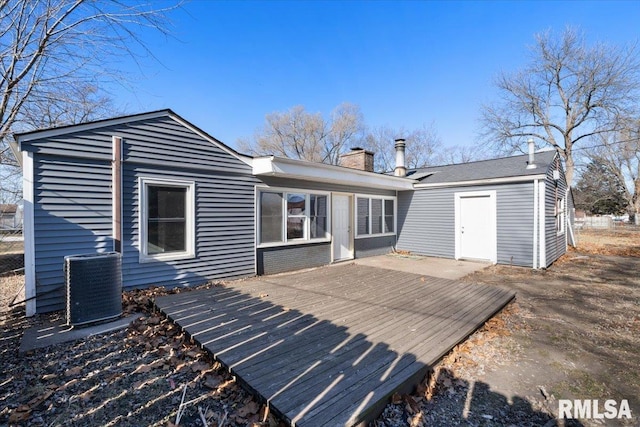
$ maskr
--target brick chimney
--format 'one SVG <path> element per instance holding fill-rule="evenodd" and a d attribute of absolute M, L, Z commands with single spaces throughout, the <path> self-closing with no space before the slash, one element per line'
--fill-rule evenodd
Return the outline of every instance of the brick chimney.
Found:
<path fill-rule="evenodd" d="M 374 153 L 359 147 L 354 147 L 347 153 L 340 155 L 340 165 L 346 167 L 365 171 L 370 172 L 374 172 Z"/>

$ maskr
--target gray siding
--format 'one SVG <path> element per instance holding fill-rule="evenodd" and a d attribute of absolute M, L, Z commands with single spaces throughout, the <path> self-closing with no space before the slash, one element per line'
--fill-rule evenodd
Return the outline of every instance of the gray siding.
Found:
<path fill-rule="evenodd" d="M 549 266 L 556 260 L 566 252 L 567 240 L 567 231 L 565 226 L 565 233 L 558 235 L 556 228 L 555 203 L 556 199 L 556 195 L 561 198 L 565 196 L 567 186 L 565 176 L 561 166 L 560 169 L 560 178 L 557 182 L 553 178 L 553 170 L 557 168 L 552 164 L 547 171 L 547 176 L 545 182 L 545 234 L 546 256 L 546 266 Z M 568 211 L 566 217 L 568 217 Z"/>
<path fill-rule="evenodd" d="M 410 251 L 418 254 L 449 258 L 454 258 L 455 254 L 454 223 L 454 189 L 433 189 L 429 190 L 407 191 L 399 192 L 398 199 L 398 236 L 397 249 Z"/>
<path fill-rule="evenodd" d="M 125 288 L 153 285 L 186 285 L 202 283 L 214 279 L 220 279 L 253 275 L 255 271 L 254 247 L 255 243 L 254 216 L 254 178 L 248 175 L 222 174 L 207 174 L 189 169 L 180 169 L 176 168 L 159 170 L 125 162 L 123 170 L 123 267 L 123 284 Z M 182 180 L 195 182 L 196 213 L 195 224 L 196 248 L 196 257 L 192 259 L 165 262 L 155 261 L 139 263 L 139 251 L 140 247 L 138 218 L 139 214 L 139 177 Z"/>
<path fill-rule="evenodd" d="M 311 244 L 296 245 L 257 249 L 257 266 L 258 274 L 273 274 L 326 265 L 331 262 L 331 243 L 313 243 Z"/>
<path fill-rule="evenodd" d="M 265 184 L 272 187 L 297 188 L 311 190 L 315 190 L 331 192 L 357 193 L 386 196 L 395 196 L 396 192 L 393 190 L 389 190 L 373 189 L 364 187 L 343 185 L 328 183 L 321 183 L 317 182 L 283 178 L 275 177 L 260 177 L 260 180 Z"/>
<path fill-rule="evenodd" d="M 107 161 L 111 161 L 112 137 L 119 136 L 123 138 L 123 155 L 124 161 L 153 165 L 155 167 L 173 167 L 177 164 L 189 165 L 191 169 L 215 170 L 224 172 L 232 169 L 236 172 L 244 171 L 250 173 L 251 168 L 223 150 L 168 116 L 143 120 L 62 135 L 41 140 L 28 141 L 22 144 L 22 149 L 44 155 L 54 155 Z"/>
<path fill-rule="evenodd" d="M 397 249 L 410 251 L 418 254 L 450 258 L 455 258 L 455 192 L 495 190 L 497 207 L 497 263 L 525 266 L 532 266 L 533 250 L 533 182 L 520 183 L 478 186 L 423 189 L 414 191 L 400 192 L 398 198 L 398 236 Z"/>
<path fill-rule="evenodd" d="M 393 251 L 396 243 L 396 236 L 380 236 L 378 237 L 372 237 L 355 239 L 354 243 L 355 249 L 355 258 L 362 258 L 372 256 L 382 255 L 390 253 Z"/>
<path fill-rule="evenodd" d="M 260 182 L 251 176 L 251 168 L 219 147 L 167 116 L 65 135 L 47 140 L 29 141 L 22 146 L 25 150 L 34 152 L 35 176 L 35 200 L 34 213 L 36 254 L 37 312 L 46 312 L 63 308 L 64 300 L 62 267 L 64 255 L 112 250 L 111 140 L 113 135 L 123 137 L 123 286 L 128 288 L 152 285 L 187 285 L 201 283 L 214 279 L 250 276 L 255 274 L 254 186 Z M 139 197 L 138 178 L 142 176 L 152 178 L 177 179 L 195 182 L 196 226 L 196 258 L 187 260 L 139 263 Z"/>
<path fill-rule="evenodd" d="M 34 165 L 34 223 L 37 302 L 36 307 L 37 312 L 47 312 L 63 308 L 65 293 L 63 271 L 64 256 L 69 255 L 109 251 L 113 249 L 112 231 L 111 182 L 111 168 L 109 163 L 92 160 L 67 159 L 53 156 L 42 156 L 36 155 Z"/>

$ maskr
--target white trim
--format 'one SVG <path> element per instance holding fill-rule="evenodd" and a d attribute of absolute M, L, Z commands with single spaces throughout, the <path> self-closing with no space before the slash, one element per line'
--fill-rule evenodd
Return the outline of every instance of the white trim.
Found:
<path fill-rule="evenodd" d="M 491 249 L 488 260 L 494 264 L 497 264 L 497 194 L 496 190 L 489 190 L 485 191 L 458 192 L 454 193 L 454 199 L 455 217 L 454 221 L 455 247 L 455 259 L 457 260 L 462 258 L 461 249 L 461 235 L 460 230 L 461 226 L 460 222 L 461 208 L 461 199 L 469 197 L 484 197 L 489 196 L 491 202 L 490 205 L 490 211 L 492 231 L 491 235 L 492 237 L 489 243 Z"/>
<path fill-rule="evenodd" d="M 558 201 L 556 198 L 555 204 L 557 212 L 556 211 L 556 216 L 560 216 L 559 220 L 561 221 L 560 226 L 560 230 L 556 230 L 556 237 L 560 236 L 565 235 L 565 241 L 566 239 L 566 195 L 560 198 L 560 207 L 558 210 Z M 555 220 L 558 221 L 558 219 Z"/>
<path fill-rule="evenodd" d="M 463 181 L 455 182 L 433 183 L 418 183 L 413 186 L 417 189 L 426 188 L 452 187 L 461 186 L 481 185 L 490 184 L 510 183 L 531 181 L 539 179 L 543 179 L 547 176 L 544 174 L 539 174 L 537 175 L 518 176 L 512 177 L 494 178 Z"/>
<path fill-rule="evenodd" d="M 272 156 L 253 158 L 253 175 L 258 175 L 272 176 L 326 183 L 332 183 L 381 189 L 398 190 L 412 190 L 415 180 L 370 172 L 338 166 Z"/>
<path fill-rule="evenodd" d="M 233 157 L 250 166 L 252 166 L 253 159 L 251 157 L 239 154 L 228 147 L 220 141 L 209 135 L 173 112 L 169 112 L 169 117 L 180 124 L 213 144 Z"/>
<path fill-rule="evenodd" d="M 539 242 L 539 268 L 546 268 L 546 214 L 545 210 L 546 192 L 545 181 L 541 180 L 538 184 L 539 188 L 538 192 L 539 196 L 538 200 L 539 204 L 538 210 L 539 212 L 539 231 L 540 235 Z"/>
<path fill-rule="evenodd" d="M 331 242 L 331 192 L 320 190 L 312 190 L 300 188 L 278 187 L 272 187 L 264 185 L 255 185 L 255 240 L 257 249 L 285 246 L 289 246 Z M 286 222 L 287 215 L 285 194 L 291 194 L 296 193 L 301 194 L 305 194 L 307 208 L 309 205 L 311 195 L 319 195 L 327 197 L 327 226 L 325 238 L 307 238 L 310 233 L 310 222 L 308 212 L 305 212 L 305 237 L 304 239 L 297 239 L 287 240 L 286 231 Z M 283 221 L 282 222 L 282 231 L 283 242 L 276 242 L 260 243 L 261 224 L 260 217 L 261 213 L 260 206 L 260 192 L 283 193 L 282 204 Z"/>
<path fill-rule="evenodd" d="M 23 158 L 20 151 L 19 145 L 15 140 L 11 140 L 9 141 L 8 142 L 9 146 L 16 160 L 22 169 L 23 163 Z"/>
<path fill-rule="evenodd" d="M 139 189 L 139 196 L 138 217 L 140 234 L 139 237 L 139 262 L 143 263 L 157 261 L 169 261 L 195 258 L 195 242 L 196 238 L 195 233 L 195 182 L 170 179 L 161 179 L 149 177 L 139 177 L 138 181 Z M 179 187 L 187 189 L 187 197 L 185 214 L 186 220 L 186 250 L 181 252 L 172 252 L 164 254 L 155 254 L 149 255 L 147 252 L 147 201 L 147 185 L 155 185 Z"/>
<path fill-rule="evenodd" d="M 354 218 L 354 231 L 353 235 L 355 240 L 380 237 L 389 236 L 397 236 L 397 196 L 387 196 L 357 193 L 354 196 L 353 216 Z M 372 220 L 371 216 L 372 208 L 372 199 L 379 199 L 383 200 L 382 207 L 382 213 L 383 219 L 382 230 L 384 230 L 385 211 L 384 200 L 392 200 L 394 203 L 394 232 L 383 232 L 375 234 L 372 233 Z M 369 199 L 369 215 L 368 234 L 362 235 L 358 235 L 358 216 L 357 207 L 358 209 L 357 200 L 360 198 L 365 199 Z"/>
<path fill-rule="evenodd" d="M 35 240 L 34 217 L 35 190 L 34 185 L 34 153 L 30 152 L 22 152 L 23 178 L 23 227 L 24 245 L 25 281 L 26 316 L 33 316 L 36 312 L 36 282 L 35 259 Z"/>
<path fill-rule="evenodd" d="M 538 180 L 534 180 L 534 188 L 533 211 L 533 253 L 532 268 L 537 269 L 538 267 L 537 263 L 539 258 L 537 257 L 538 251 L 537 244 L 538 246 L 538 200 L 539 196 L 538 187 Z"/>
<path fill-rule="evenodd" d="M 122 164 L 121 164 L 123 156 L 122 150 L 124 142 L 124 138 L 114 135 L 112 137 L 112 167 L 111 165 L 112 177 L 111 189 L 112 195 L 112 230 L 113 244 L 112 248 L 115 252 L 116 238 L 116 230 L 118 226 L 116 219 L 116 206 L 120 206 L 120 211 L 119 216 L 122 222 L 124 212 L 123 205 L 122 178 Z M 123 231 L 122 223 L 120 225 L 120 253 L 123 254 L 124 245 L 122 239 L 124 234 Z M 115 170 L 115 165 L 117 160 L 120 161 L 120 175 L 116 177 Z M 120 200 L 117 202 L 115 195 L 115 190 L 119 184 L 120 188 Z M 120 159 L 116 159 L 116 147 L 119 143 L 120 147 Z"/>
<path fill-rule="evenodd" d="M 570 232 L 571 236 L 571 240 L 575 246 L 576 242 L 572 224 L 571 223 L 571 212 L 568 212 L 568 203 L 570 190 L 568 187 L 565 192 L 565 197 L 567 201 L 567 213 L 565 217 L 566 221 L 566 227 L 568 231 L 565 236 L 565 252 L 567 248 L 568 250 L 569 243 L 569 239 L 568 235 Z"/>

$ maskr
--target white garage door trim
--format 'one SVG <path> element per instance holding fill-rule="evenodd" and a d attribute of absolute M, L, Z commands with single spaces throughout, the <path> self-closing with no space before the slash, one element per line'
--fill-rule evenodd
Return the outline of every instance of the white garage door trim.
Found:
<path fill-rule="evenodd" d="M 488 250 L 488 260 L 493 263 L 497 263 L 497 215 L 496 194 L 496 190 L 491 190 L 487 191 L 454 192 L 455 200 L 455 259 L 459 259 L 462 258 L 462 248 L 461 217 L 461 199 L 467 197 L 484 197 L 488 196 L 490 199 L 489 207 L 490 223 L 491 229 L 489 229 L 491 238 L 489 242 L 487 242 Z"/>

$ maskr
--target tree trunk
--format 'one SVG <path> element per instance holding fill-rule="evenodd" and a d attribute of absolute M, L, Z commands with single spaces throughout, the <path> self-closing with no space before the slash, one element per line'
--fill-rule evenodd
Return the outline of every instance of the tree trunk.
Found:
<path fill-rule="evenodd" d="M 565 167 L 566 165 L 565 175 L 568 187 L 571 187 L 575 168 L 575 165 L 574 160 L 570 151 L 565 150 Z"/>

